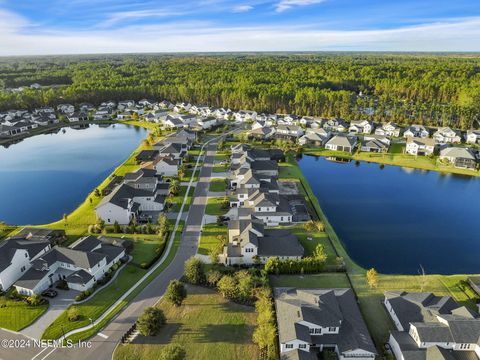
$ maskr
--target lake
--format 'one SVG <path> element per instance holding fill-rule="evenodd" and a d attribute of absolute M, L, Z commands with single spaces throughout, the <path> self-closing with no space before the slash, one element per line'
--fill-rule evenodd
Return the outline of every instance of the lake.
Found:
<path fill-rule="evenodd" d="M 133 151 L 147 135 L 147 131 L 142 128 L 121 124 L 104 126 L 92 125 L 82 129 L 64 128 L 57 133 L 38 135 L 24 140 L 7 148 L 0 147 L 0 220 L 12 224 L 45 224 L 61 219 L 63 215 L 72 211 L 83 202 L 87 195 L 97 186 L 119 165 L 128 158 Z"/>
<path fill-rule="evenodd" d="M 417 274 L 422 266 L 427 274 L 439 273 L 444 274 L 480 273 L 480 237 L 478 232 L 480 221 L 480 179 L 473 177 L 441 174 L 436 172 L 410 169 L 387 165 L 382 168 L 379 164 L 360 162 L 339 163 L 311 156 L 305 156 L 298 162 L 302 169 L 330 222 L 345 246 L 352 259 L 365 268 L 373 267 L 383 273 Z"/>

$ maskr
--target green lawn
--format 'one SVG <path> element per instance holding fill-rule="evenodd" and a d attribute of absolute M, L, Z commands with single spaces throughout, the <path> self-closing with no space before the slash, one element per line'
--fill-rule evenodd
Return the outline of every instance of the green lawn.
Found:
<path fill-rule="evenodd" d="M 209 360 L 214 358 L 223 360 L 246 359 L 259 359 L 258 347 L 252 343 L 252 335 L 256 322 L 256 315 L 253 307 L 244 306 L 229 302 L 220 295 L 212 290 L 198 287 L 188 286 L 188 295 L 181 307 L 175 307 L 162 300 L 157 307 L 162 309 L 167 319 L 167 323 L 158 335 L 153 337 L 146 337 L 140 336 L 131 344 L 118 346 L 112 358 L 116 360 L 145 359 L 154 359 L 159 358 L 159 353 L 165 344 L 180 344 L 186 352 L 186 359 Z"/>
<path fill-rule="evenodd" d="M 218 216 L 223 215 L 228 212 L 228 209 L 224 209 L 222 208 L 222 204 L 224 200 L 224 197 L 215 197 L 211 198 L 208 198 L 205 212 L 207 215 L 211 215 Z"/>
<path fill-rule="evenodd" d="M 214 192 L 219 192 L 226 191 L 226 183 L 225 179 L 213 178 L 212 180 L 211 178 L 210 184 L 209 191 Z"/>
<path fill-rule="evenodd" d="M 158 253 L 162 253 L 166 244 L 165 239 L 161 239 L 156 235 L 138 235 L 137 239 L 135 240 L 133 249 L 130 255 L 133 256 L 132 264 L 139 266 L 143 263 L 151 261 Z"/>
<path fill-rule="evenodd" d="M 277 275 L 270 276 L 270 285 L 273 287 L 288 287 L 311 288 L 351 288 L 345 273 L 320 273 L 322 274 L 302 275 L 283 275 L 275 276 Z"/>
<path fill-rule="evenodd" d="M 189 169 L 187 169 L 184 174 L 184 176 L 180 178 L 180 181 L 183 182 L 189 182 L 191 178 L 193 172 L 193 168 Z M 199 168 L 197 168 L 197 170 L 193 179 L 194 182 L 198 181 Z"/>
<path fill-rule="evenodd" d="M 330 242 L 326 233 L 317 231 L 313 232 L 308 232 L 304 229 L 303 225 L 298 225 L 291 228 L 292 233 L 296 235 L 304 248 L 306 256 L 312 255 L 316 247 L 320 244 L 324 245 L 324 247 L 328 256 L 327 264 L 336 264 L 336 255 L 331 243 Z M 313 240 L 308 240 L 309 237 Z"/>
<path fill-rule="evenodd" d="M 222 173 L 227 171 L 229 169 L 224 165 L 220 165 L 216 164 L 218 165 L 214 165 L 212 168 L 213 173 Z"/>
<path fill-rule="evenodd" d="M 219 244 L 218 235 L 223 235 L 228 236 L 228 230 L 227 226 L 219 226 L 215 224 L 208 224 L 204 226 L 201 235 L 199 246 L 198 253 L 204 255 L 208 255 L 210 250 L 215 249 Z"/>
<path fill-rule="evenodd" d="M 38 306 L 30 306 L 22 301 L 17 301 L 9 299 L 5 296 L 0 296 L 0 327 L 3 328 L 15 331 L 19 331 L 29 325 L 40 316 L 48 309 L 48 305 L 46 304 Z"/>
<path fill-rule="evenodd" d="M 220 151 L 217 151 L 217 152 L 214 157 L 215 161 L 221 161 L 228 160 L 229 158 L 228 154 L 225 153 Z"/>

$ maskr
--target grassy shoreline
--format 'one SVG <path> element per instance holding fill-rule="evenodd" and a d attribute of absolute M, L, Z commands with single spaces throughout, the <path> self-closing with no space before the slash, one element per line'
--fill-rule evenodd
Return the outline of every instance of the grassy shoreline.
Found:
<path fill-rule="evenodd" d="M 312 148 L 308 147 L 303 150 L 303 155 L 308 155 L 326 157 L 337 157 L 354 160 L 376 163 L 380 164 L 397 166 L 430 171 L 435 171 L 444 174 L 452 174 L 473 176 L 477 177 L 480 176 L 480 170 L 469 170 L 456 168 L 452 165 L 440 164 L 437 156 L 432 158 L 423 156 L 417 156 L 395 152 L 391 153 L 380 153 L 356 152 L 352 154 L 347 152 L 327 150 L 319 148 Z"/>

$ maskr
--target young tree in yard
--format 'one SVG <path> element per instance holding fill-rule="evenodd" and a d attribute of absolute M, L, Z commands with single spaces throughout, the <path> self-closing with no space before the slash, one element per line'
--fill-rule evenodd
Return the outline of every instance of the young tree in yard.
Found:
<path fill-rule="evenodd" d="M 313 257 L 317 260 L 323 262 L 325 262 L 326 261 L 328 256 L 327 255 L 325 248 L 323 244 L 318 244 L 315 249 L 313 253 Z"/>
<path fill-rule="evenodd" d="M 205 279 L 204 264 L 199 259 L 193 256 L 187 260 L 185 264 L 184 273 L 185 277 L 189 283 L 194 284 L 198 284 L 202 283 Z"/>
<path fill-rule="evenodd" d="M 186 290 L 184 286 L 180 281 L 176 280 L 172 280 L 169 284 L 166 291 L 165 296 L 166 300 L 177 307 L 181 305 L 187 294 Z"/>
<path fill-rule="evenodd" d="M 144 310 L 143 314 L 139 317 L 136 323 L 137 328 L 142 335 L 147 336 L 153 336 L 157 334 L 160 330 L 162 326 L 166 323 L 166 318 L 161 310 L 153 307 L 149 307 Z"/>
<path fill-rule="evenodd" d="M 184 349 L 181 345 L 173 343 L 163 346 L 161 348 L 158 359 L 161 360 L 181 360 L 185 359 L 186 355 L 186 353 Z"/>
<path fill-rule="evenodd" d="M 372 268 L 368 270 L 366 274 L 367 282 L 371 289 L 372 288 L 378 286 L 378 275 L 377 271 L 373 268 Z"/>
<path fill-rule="evenodd" d="M 121 229 L 119 224 L 118 221 L 115 221 L 113 226 L 114 230 L 114 233 L 120 233 Z"/>
<path fill-rule="evenodd" d="M 169 194 L 173 196 L 179 194 L 180 184 L 178 180 L 175 179 L 171 181 L 169 185 Z"/>
<path fill-rule="evenodd" d="M 168 219 L 165 213 L 163 212 L 159 215 L 158 222 L 158 227 L 157 234 L 161 237 L 163 237 L 168 230 Z"/>
<path fill-rule="evenodd" d="M 179 167 L 178 172 L 178 177 L 181 179 L 183 179 L 186 173 L 186 169 L 185 164 L 182 163 Z"/>
<path fill-rule="evenodd" d="M 238 294 L 237 282 L 233 276 L 228 275 L 224 275 L 217 284 L 218 289 L 224 298 L 233 299 L 237 298 Z"/>
<path fill-rule="evenodd" d="M 271 359 L 275 359 L 274 350 L 275 345 L 276 331 L 275 327 L 273 323 L 262 323 L 264 324 L 259 324 L 256 328 L 253 333 L 253 342 L 257 344 L 262 351 L 266 352 L 267 356 L 266 358 Z"/>

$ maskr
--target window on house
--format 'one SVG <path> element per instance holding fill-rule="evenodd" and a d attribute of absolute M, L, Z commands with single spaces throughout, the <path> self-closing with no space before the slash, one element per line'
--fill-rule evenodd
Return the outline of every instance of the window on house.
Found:
<path fill-rule="evenodd" d="M 315 330 L 315 334 L 321 334 L 321 328 L 316 328 Z"/>
<path fill-rule="evenodd" d="M 287 344 L 286 343 L 285 348 L 290 349 L 294 348 L 293 347 L 293 344 Z"/>
<path fill-rule="evenodd" d="M 28 258 L 28 253 L 25 253 L 25 257 Z"/>
<path fill-rule="evenodd" d="M 310 334 L 313 334 L 315 330 L 316 329 L 310 328 L 309 331 Z"/>
<path fill-rule="evenodd" d="M 299 348 L 301 349 L 305 349 L 306 348 L 306 344 L 299 344 Z"/>

